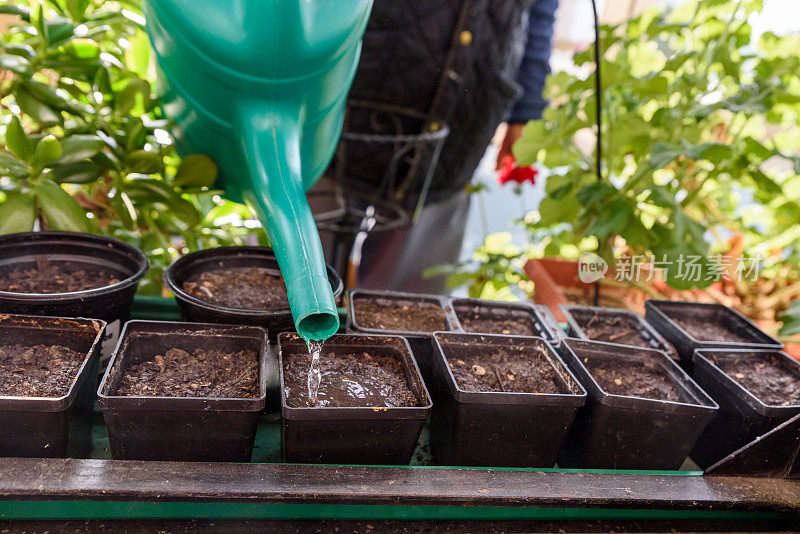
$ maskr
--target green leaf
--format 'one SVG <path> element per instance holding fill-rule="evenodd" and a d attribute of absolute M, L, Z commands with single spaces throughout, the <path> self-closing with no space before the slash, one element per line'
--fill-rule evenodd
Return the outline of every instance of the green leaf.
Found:
<path fill-rule="evenodd" d="M 35 145 L 22 128 L 20 120 L 17 116 L 12 116 L 11 120 L 6 129 L 6 144 L 13 154 L 25 162 L 30 162 L 34 154 Z"/>
<path fill-rule="evenodd" d="M 41 139 L 36 146 L 33 164 L 39 167 L 44 167 L 57 160 L 61 157 L 62 149 L 60 142 L 53 135 L 48 135 Z"/>
<path fill-rule="evenodd" d="M 25 163 L 14 156 L 10 154 L 0 151 L 0 168 L 4 169 L 9 175 L 15 178 L 20 179 L 26 178 L 29 173 L 29 168 Z"/>
<path fill-rule="evenodd" d="M 66 7 L 69 14 L 74 20 L 78 21 L 82 20 L 87 9 L 90 3 L 90 0 L 66 0 Z"/>
<path fill-rule="evenodd" d="M 83 184 L 95 181 L 102 175 L 102 168 L 91 161 L 80 161 L 75 163 L 65 164 L 60 164 L 53 167 L 49 176 L 54 181 L 58 183 L 70 183 Z"/>
<path fill-rule="evenodd" d="M 18 16 L 24 20 L 29 20 L 30 14 L 30 10 L 25 6 L 17 4 L 0 4 L 0 14 L 11 15 Z"/>
<path fill-rule="evenodd" d="M 790 307 L 781 317 L 783 324 L 779 333 L 782 336 L 790 336 L 800 334 L 800 300 L 796 300 Z"/>
<path fill-rule="evenodd" d="M 61 118 L 59 114 L 49 106 L 37 98 L 25 87 L 20 87 L 15 95 L 17 103 L 22 111 L 41 126 L 46 127 L 51 127 L 61 123 Z"/>
<path fill-rule="evenodd" d="M 151 88 L 149 82 L 140 78 L 133 78 L 128 83 L 123 90 L 116 95 L 115 102 L 115 108 L 120 115 L 126 115 L 135 109 L 141 97 L 141 109 L 147 106 L 149 101 Z"/>
<path fill-rule="evenodd" d="M 116 189 L 112 189 L 109 193 L 108 198 L 116 213 L 125 228 L 129 230 L 134 230 L 135 228 L 137 217 L 136 211 L 134 206 L 127 194 Z"/>
<path fill-rule="evenodd" d="M 15 192 L 9 192 L 6 199 L 0 206 L 0 234 L 6 234 L 31 231 L 34 225 L 36 214 L 36 204 L 34 196 L 30 194 Z"/>
<path fill-rule="evenodd" d="M 68 164 L 91 158 L 97 154 L 103 148 L 104 144 L 102 140 L 95 135 L 78 134 L 67 137 L 62 140 L 62 154 L 57 164 Z"/>
<path fill-rule="evenodd" d="M 130 69 L 134 72 L 141 78 L 146 79 L 148 76 L 148 72 L 150 57 L 150 43 L 147 34 L 142 31 L 137 31 L 136 35 L 130 38 L 131 47 L 125 52 L 126 62 Z"/>
<path fill-rule="evenodd" d="M 2 54 L 0 57 L 0 69 L 3 69 L 11 71 L 24 77 L 29 77 L 33 75 L 33 69 L 28 60 L 18 55 Z"/>
<path fill-rule="evenodd" d="M 147 174 L 153 174 L 161 172 L 163 168 L 163 159 L 161 155 L 154 152 L 142 150 L 137 150 L 127 155 L 126 160 L 126 164 L 132 173 Z"/>
<path fill-rule="evenodd" d="M 207 156 L 200 154 L 194 154 L 188 156 L 182 160 L 173 181 L 174 185 L 181 187 L 210 187 L 215 183 L 218 173 L 218 168 L 215 162 Z"/>
<path fill-rule="evenodd" d="M 89 233 L 97 233 L 96 224 L 86 216 L 86 212 L 73 197 L 72 197 L 57 184 L 46 179 L 36 184 L 36 197 L 43 216 L 52 230 L 60 231 L 69 231 Z"/>

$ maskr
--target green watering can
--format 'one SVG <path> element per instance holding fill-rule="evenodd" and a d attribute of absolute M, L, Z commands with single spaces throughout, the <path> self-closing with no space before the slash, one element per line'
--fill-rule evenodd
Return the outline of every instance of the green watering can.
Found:
<path fill-rule="evenodd" d="M 362 37 L 373 0 L 145 0 L 143 6 L 150 38 L 158 59 L 160 88 L 166 112 L 177 124 L 174 133 L 179 153 L 204 153 L 219 163 L 221 184 L 230 199 L 250 204 L 263 223 L 272 244 L 287 287 L 288 297 L 297 331 L 307 340 L 325 340 L 336 332 L 340 323 L 328 278 L 319 236 L 304 194 L 322 175 L 335 151 L 343 121 L 345 100 L 357 67 Z"/>

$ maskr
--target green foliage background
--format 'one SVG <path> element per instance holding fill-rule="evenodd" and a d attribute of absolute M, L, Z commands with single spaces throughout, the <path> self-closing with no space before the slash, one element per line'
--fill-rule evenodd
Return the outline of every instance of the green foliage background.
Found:
<path fill-rule="evenodd" d="M 42 228 L 107 234 L 135 245 L 147 253 L 154 267 L 140 288 L 143 293 L 160 294 L 163 269 L 178 255 L 207 247 L 240 244 L 251 231 L 236 223 L 251 216 L 247 207 L 224 201 L 213 187 L 218 173 L 215 163 L 203 155 L 191 155 L 182 160 L 175 154 L 153 85 L 155 75 L 138 2 L 131 0 L 31 0 L 27 5 L 9 2 L 0 4 L 0 14 L 13 16 L 11 27 L 3 33 L 0 43 L 0 148 L 0 233 L 30 231 L 38 221 Z"/>

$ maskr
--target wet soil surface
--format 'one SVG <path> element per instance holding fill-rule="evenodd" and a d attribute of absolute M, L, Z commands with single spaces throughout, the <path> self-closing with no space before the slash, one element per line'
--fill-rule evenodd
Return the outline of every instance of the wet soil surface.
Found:
<path fill-rule="evenodd" d="M 397 358 L 387 355 L 377 355 L 362 351 L 339 354 L 327 352 L 323 348 L 320 358 L 321 379 L 317 399 L 316 407 L 379 407 L 422 406 L 420 400 L 410 389 L 402 363 Z M 284 389 L 287 405 L 291 407 L 303 407 L 312 406 L 308 396 L 308 373 L 312 357 L 302 348 L 285 350 L 283 354 Z"/>
<path fill-rule="evenodd" d="M 273 270 L 260 267 L 244 267 L 240 268 L 223 269 L 204 272 L 198 277 L 183 284 L 182 289 L 191 296 L 212 303 L 228 307 L 248 309 L 268 309 L 285 308 L 289 306 L 286 288 L 282 277 Z"/>
<path fill-rule="evenodd" d="M 437 304 L 425 302 L 416 302 L 412 304 L 405 304 L 388 300 L 357 298 L 355 300 L 355 319 L 360 327 L 365 328 L 388 330 L 432 332 L 449 330 L 445 314 L 441 307 Z"/>
<path fill-rule="evenodd" d="M 10 396 L 51 397 L 60 397 L 65 396 L 76 377 L 85 355 L 66 347 L 45 345 L 26 346 L 16 344 L 0 346 L 0 395 Z"/>
<path fill-rule="evenodd" d="M 625 315 L 585 312 L 572 310 L 571 313 L 588 338 L 595 341 L 608 342 L 647 348 L 652 348 L 651 342 L 641 333 L 641 324 L 635 319 Z"/>
<path fill-rule="evenodd" d="M 800 371 L 795 370 L 794 372 L 769 357 L 764 358 L 752 353 L 734 358 L 717 358 L 714 362 L 720 369 L 767 405 L 783 406 L 800 405 Z"/>
<path fill-rule="evenodd" d="M 477 333 L 520 335 L 532 336 L 538 334 L 532 318 L 514 314 L 508 309 L 488 309 L 477 306 L 457 306 L 455 310 L 459 321 L 466 332 Z"/>
<path fill-rule="evenodd" d="M 659 366 L 640 362 L 609 358 L 592 358 L 584 360 L 584 364 L 603 390 L 611 394 L 645 398 L 657 400 L 680 401 L 679 389 L 671 377 Z"/>
<path fill-rule="evenodd" d="M 506 392 L 552 394 L 565 392 L 556 371 L 539 350 L 535 352 L 529 349 L 522 351 L 510 349 L 497 348 L 492 350 L 470 354 L 448 355 L 447 361 L 459 388 L 471 392 Z"/>
<path fill-rule="evenodd" d="M 197 349 L 190 353 L 181 349 L 173 348 L 148 360 L 132 366 L 124 371 L 116 391 L 116 395 L 125 396 L 166 397 L 250 398 L 260 397 L 259 385 L 258 358 L 254 351 L 246 350 L 230 353 L 214 350 Z"/>
<path fill-rule="evenodd" d="M 672 315 L 669 317 L 674 320 L 677 324 L 697 340 L 704 341 L 724 341 L 731 342 L 752 343 L 756 342 L 752 337 L 739 333 L 730 321 L 717 319 L 712 316 L 699 316 L 694 318 L 676 317 Z"/>
<path fill-rule="evenodd" d="M 0 291 L 23 293 L 54 294 L 94 289 L 118 283 L 121 279 L 118 274 L 108 270 L 91 268 L 70 262 L 54 262 L 44 258 L 37 258 L 35 266 L 15 269 L 0 274 Z"/>

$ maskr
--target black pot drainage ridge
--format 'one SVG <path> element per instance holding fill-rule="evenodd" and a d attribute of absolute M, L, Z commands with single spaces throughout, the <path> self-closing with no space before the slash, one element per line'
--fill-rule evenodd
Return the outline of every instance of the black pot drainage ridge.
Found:
<path fill-rule="evenodd" d="M 560 307 L 568 322 L 568 333 L 573 337 L 588 340 L 606 342 L 660 350 L 665 351 L 672 359 L 678 359 L 678 354 L 675 348 L 668 342 L 649 324 L 640 316 L 631 310 L 561 304 Z"/>
<path fill-rule="evenodd" d="M 560 467 L 603 469 L 646 469 L 669 470 L 679 469 L 700 435 L 717 412 L 718 406 L 681 368 L 662 351 L 598 342 L 569 339 L 563 343 L 565 360 L 588 392 L 587 405 L 580 411 L 558 458 Z"/>
<path fill-rule="evenodd" d="M 680 356 L 681 364 L 691 371 L 693 353 L 697 349 L 716 348 L 758 348 L 780 350 L 783 344 L 759 329 L 753 322 L 737 311 L 720 304 L 654 300 L 648 300 L 645 305 L 646 313 L 645 318 L 664 338 L 675 346 Z"/>
<path fill-rule="evenodd" d="M 267 247 L 240 246 L 236 247 L 222 247 L 204 250 L 184 256 L 171 265 L 164 274 L 165 285 L 174 293 L 184 318 L 189 321 L 229 324 L 242 324 L 266 327 L 271 340 L 275 340 L 280 332 L 294 331 L 294 322 L 288 304 L 285 287 L 273 250 Z M 328 265 L 327 270 L 330 284 L 335 297 L 340 297 L 343 291 L 343 284 L 338 274 Z"/>
<path fill-rule="evenodd" d="M 87 457 L 91 451 L 91 426 L 98 372 L 100 344 L 105 326 L 104 321 L 20 315 L 0 315 L 0 349 L 4 354 L 6 369 L 2 373 L 13 373 L 18 369 L 10 368 L 12 352 L 16 360 L 14 367 L 23 366 L 25 383 L 13 384 L 9 377 L 0 377 L 0 430 L 0 456 L 51 457 Z M 59 385 L 51 381 L 68 369 L 73 373 L 69 382 Z M 37 369 L 25 368 L 35 364 Z M 29 392 L 25 397 L 21 390 Z"/>
<path fill-rule="evenodd" d="M 265 406 L 266 386 L 266 332 L 261 327 L 146 321 L 130 321 L 125 326 L 98 391 L 99 401 L 108 430 L 113 459 L 191 461 L 250 461 L 259 415 Z"/>
<path fill-rule="evenodd" d="M 351 464 L 409 464 L 422 430 L 431 409 L 431 400 L 406 340 L 395 336 L 355 335 L 336 335 L 325 342 L 320 357 L 321 382 L 316 404 L 312 405 L 308 396 L 307 379 L 311 358 L 305 343 L 297 334 L 283 333 L 278 338 L 278 355 L 282 396 L 282 431 L 284 460 L 289 462 Z"/>
<path fill-rule="evenodd" d="M 784 422 L 800 413 L 800 362 L 777 350 L 749 349 L 701 349 L 694 354 L 694 378 L 720 405 L 719 415 L 710 423 L 692 451 L 692 457 L 701 467 L 706 468 Z"/>
<path fill-rule="evenodd" d="M 527 467 L 553 467 L 560 445 L 578 410 L 585 403 L 586 393 L 549 344 L 543 338 L 438 332 L 434 335 L 437 351 L 434 361 L 435 387 L 440 389 L 431 422 L 431 438 L 437 463 L 445 465 Z"/>
<path fill-rule="evenodd" d="M 139 280 L 147 273 L 149 265 L 146 255 L 139 250 L 119 240 L 87 234 L 64 232 L 31 232 L 0 236 L 0 310 L 4 312 L 65 317 L 89 317 L 101 319 L 111 323 L 117 320 L 124 321 L 128 319 L 133 299 Z"/>

